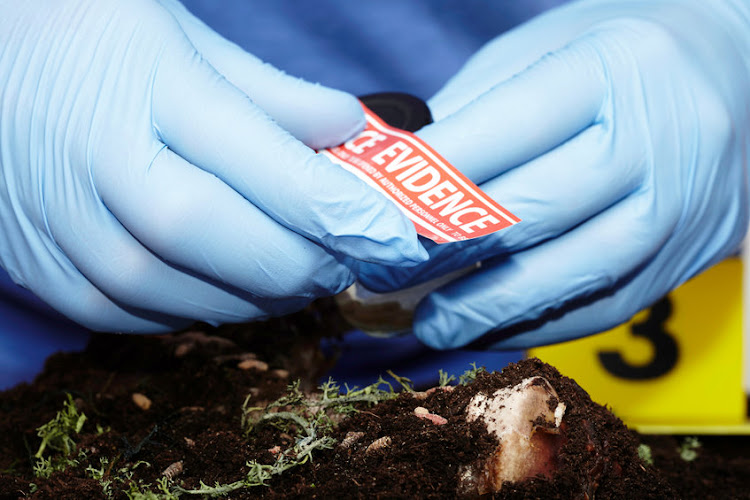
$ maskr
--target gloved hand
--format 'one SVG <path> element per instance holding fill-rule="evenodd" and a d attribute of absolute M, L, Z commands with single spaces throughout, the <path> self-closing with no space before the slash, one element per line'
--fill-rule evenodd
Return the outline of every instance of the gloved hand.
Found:
<path fill-rule="evenodd" d="M 437 122 L 418 134 L 491 196 L 523 220 L 518 225 L 479 240 L 429 247 L 429 263 L 404 270 L 365 265 L 359 278 L 370 290 L 385 291 L 414 284 L 482 260 L 482 268 L 433 292 L 419 304 L 415 314 L 415 333 L 423 342 L 441 349 L 472 343 L 500 348 L 520 348 L 562 341 L 601 331 L 619 324 L 678 285 L 736 250 L 748 224 L 748 159 L 750 139 L 750 2 L 739 0 L 704 1 L 694 0 L 584 0 L 553 10 L 488 43 L 429 103 Z"/>
<path fill-rule="evenodd" d="M 88 0 L 30 1 L 0 0 L 0 262 L 13 279 L 68 316 L 92 329 L 143 332 L 178 328 L 196 319 L 215 323 L 242 321 L 299 308 L 316 296 L 338 292 L 352 280 L 352 258 L 398 266 L 426 259 L 410 222 L 385 198 L 311 149 L 340 143 L 363 127 L 364 119 L 356 99 L 346 94 L 288 77 L 218 36 L 173 0 Z"/>

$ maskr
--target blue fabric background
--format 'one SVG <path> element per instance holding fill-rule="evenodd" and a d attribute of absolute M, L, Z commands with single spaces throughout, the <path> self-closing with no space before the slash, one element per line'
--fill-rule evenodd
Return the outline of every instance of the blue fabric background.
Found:
<path fill-rule="evenodd" d="M 470 56 L 488 40 L 543 11 L 566 2 L 559 0 L 439 0 L 420 1 L 398 0 L 263 0 L 247 1 L 183 0 L 184 4 L 195 14 L 221 34 L 262 59 L 294 75 L 358 95 L 387 90 L 408 92 L 423 98 L 429 98 L 455 73 Z"/>

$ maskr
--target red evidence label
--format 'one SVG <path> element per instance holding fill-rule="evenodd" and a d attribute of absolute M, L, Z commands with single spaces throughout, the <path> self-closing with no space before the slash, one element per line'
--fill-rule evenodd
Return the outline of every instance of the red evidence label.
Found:
<path fill-rule="evenodd" d="M 467 240 L 489 234 L 517 223 L 521 220 L 495 202 L 422 140 L 412 133 L 389 126 L 363 104 L 366 117 L 366 127 L 359 135 L 342 145 L 319 151 L 333 161 L 356 175 L 373 187 L 390 197 L 415 225 L 417 233 L 439 243 Z"/>

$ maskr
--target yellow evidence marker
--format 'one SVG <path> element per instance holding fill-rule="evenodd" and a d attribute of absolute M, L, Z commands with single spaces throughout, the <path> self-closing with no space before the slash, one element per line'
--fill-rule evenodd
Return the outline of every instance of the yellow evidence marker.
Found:
<path fill-rule="evenodd" d="M 747 421 L 747 399 L 743 387 L 742 260 L 734 257 L 722 262 L 684 284 L 648 309 L 637 314 L 631 321 L 604 333 L 566 343 L 529 350 L 528 355 L 537 357 L 557 367 L 564 375 L 574 378 L 591 396 L 594 401 L 608 406 L 627 424 L 643 433 L 728 434 L 750 434 L 750 425 Z"/>

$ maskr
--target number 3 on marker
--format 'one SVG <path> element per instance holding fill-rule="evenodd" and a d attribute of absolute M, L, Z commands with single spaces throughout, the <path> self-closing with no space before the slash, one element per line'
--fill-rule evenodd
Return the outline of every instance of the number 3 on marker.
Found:
<path fill-rule="evenodd" d="M 679 352 L 677 342 L 665 329 L 665 324 L 672 312 L 672 305 L 669 297 L 664 297 L 650 309 L 648 318 L 642 322 L 631 325 L 631 335 L 641 337 L 652 343 L 654 355 L 646 365 L 633 365 L 628 363 L 617 350 L 599 351 L 598 356 L 603 367 L 611 374 L 617 377 L 630 380 L 648 380 L 660 377 L 671 371 L 678 362 Z"/>

